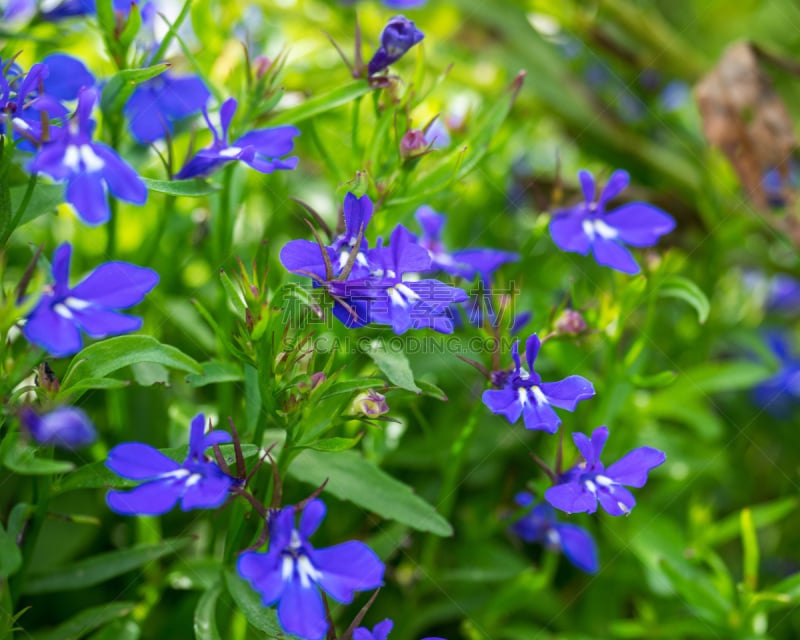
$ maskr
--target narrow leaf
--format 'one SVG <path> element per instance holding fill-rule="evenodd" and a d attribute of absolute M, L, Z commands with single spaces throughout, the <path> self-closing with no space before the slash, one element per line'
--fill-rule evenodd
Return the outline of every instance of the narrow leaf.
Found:
<path fill-rule="evenodd" d="M 662 283 L 658 293 L 659 297 L 664 298 L 676 298 L 682 300 L 692 306 L 697 313 L 700 324 L 704 324 L 708 317 L 710 310 L 710 303 L 704 292 L 693 282 L 684 277 L 678 276 L 668 276 Z"/>
<path fill-rule="evenodd" d="M 142 179 L 149 191 L 167 194 L 168 195 L 190 197 L 201 197 L 209 195 L 219 190 L 217 187 L 201 179 L 177 180 L 160 180 L 145 178 Z"/>

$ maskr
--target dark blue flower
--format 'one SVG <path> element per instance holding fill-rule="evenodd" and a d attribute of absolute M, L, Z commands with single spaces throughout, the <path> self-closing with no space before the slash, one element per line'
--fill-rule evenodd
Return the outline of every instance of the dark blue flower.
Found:
<path fill-rule="evenodd" d="M 661 236 L 674 230 L 675 220 L 662 210 L 643 202 L 635 202 L 624 205 L 608 213 L 605 210 L 607 203 L 621 192 L 629 182 L 628 172 L 615 170 L 595 203 L 595 180 L 588 171 L 582 170 L 579 175 L 585 201 L 570 208 L 556 211 L 550 223 L 550 233 L 557 246 L 563 250 L 586 255 L 591 250 L 598 263 L 628 274 L 639 273 L 639 266 L 625 245 L 637 247 L 648 247 L 654 245 Z"/>
<path fill-rule="evenodd" d="M 552 506 L 567 513 L 585 512 L 592 513 L 596 512 L 598 502 L 607 513 L 616 516 L 628 514 L 636 504 L 635 499 L 626 486 L 641 488 L 646 484 L 650 470 L 664 463 L 666 457 L 662 451 L 649 447 L 641 447 L 631 451 L 618 461 L 607 468 L 600 461 L 600 456 L 608 436 L 608 429 L 604 426 L 600 426 L 592 434 L 591 439 L 582 433 L 573 433 L 573 440 L 585 460 L 562 476 L 562 482 L 548 489 L 543 496 Z"/>
<path fill-rule="evenodd" d="M 767 346 L 778 362 L 778 370 L 774 375 L 758 384 L 752 391 L 754 402 L 776 418 L 784 419 L 790 416 L 800 403 L 800 358 L 795 355 L 788 334 L 773 330 L 765 332 L 764 339 Z"/>
<path fill-rule="evenodd" d="M 23 330 L 24 334 L 29 341 L 40 346 L 56 357 L 70 355 L 79 351 L 82 345 L 81 329 L 95 339 L 137 331 L 143 323 L 140 318 L 117 313 L 116 309 L 125 309 L 141 302 L 144 297 L 158 282 L 160 276 L 152 270 L 123 262 L 109 262 L 99 266 L 74 287 L 69 287 L 69 269 L 71 246 L 65 242 L 55 252 L 52 263 L 53 285 L 45 291 L 28 317 Z"/>
<path fill-rule="evenodd" d="M 548 504 L 542 502 L 534 505 L 531 510 L 511 525 L 510 530 L 526 542 L 543 544 L 548 550 L 556 552 L 561 551 L 574 566 L 588 573 L 596 573 L 599 567 L 597 548 L 591 535 L 584 529 L 575 525 L 559 522 L 554 509 Z M 529 492 L 522 492 L 515 496 L 515 501 L 522 507 L 530 507 L 535 499 Z"/>
<path fill-rule="evenodd" d="M 270 534 L 269 551 L 265 553 L 251 551 L 242 554 L 237 561 L 237 571 L 261 595 L 264 605 L 278 604 L 278 619 L 284 630 L 307 640 L 320 640 L 326 633 L 328 625 L 320 589 L 338 602 L 347 604 L 353 601 L 354 592 L 375 589 L 383 584 L 384 565 L 375 553 L 361 541 L 350 541 L 322 549 L 315 549 L 308 541 L 325 516 L 325 505 L 320 499 L 314 499 L 302 511 L 299 527 L 295 523 L 295 508 L 290 506 L 272 514 L 268 522 Z"/>
<path fill-rule="evenodd" d="M 21 420 L 27 430 L 36 442 L 42 445 L 53 446 L 65 449 L 72 450 L 90 445 L 97 439 L 97 433 L 95 427 L 85 412 L 77 407 L 62 406 L 40 416 L 32 409 L 26 406 L 21 413 Z"/>
<path fill-rule="evenodd" d="M 147 189 L 137 173 L 117 155 L 115 151 L 106 145 L 92 140 L 94 125 L 91 115 L 96 99 L 95 90 L 83 89 L 79 95 L 76 117 L 66 126 L 59 130 L 59 134 L 51 141 L 44 144 L 29 166 L 30 172 L 42 172 L 57 180 L 66 180 L 66 199 L 75 209 L 82 220 L 91 226 L 106 222 L 110 216 L 107 195 L 108 190 L 116 198 L 136 204 L 143 204 L 147 198 Z"/>
<path fill-rule="evenodd" d="M 59 100 L 68 101 L 76 100 L 79 96 L 81 89 L 94 87 L 95 83 L 95 78 L 82 61 L 70 55 L 59 53 L 53 53 L 44 58 L 42 62 L 47 68 L 49 73 L 43 79 L 44 93 Z"/>
<path fill-rule="evenodd" d="M 485 281 L 489 280 L 493 272 L 502 265 L 519 259 L 519 254 L 487 248 L 468 249 L 454 252 L 448 252 L 441 239 L 441 233 L 445 220 L 445 216 L 435 211 L 430 206 L 422 206 L 416 211 L 415 216 L 423 231 L 419 243 L 428 251 L 431 258 L 431 268 L 441 270 L 451 275 L 471 279 L 478 275 Z"/>
<path fill-rule="evenodd" d="M 368 65 L 368 74 L 373 75 L 383 70 L 398 60 L 412 47 L 424 39 L 424 33 L 417 29 L 413 21 L 409 20 L 401 14 L 390 19 L 381 33 L 381 44 Z"/>
<path fill-rule="evenodd" d="M 238 481 L 224 473 L 216 463 L 207 459 L 204 452 L 213 445 L 232 441 L 229 433 L 221 431 L 213 431 L 204 436 L 205 419 L 202 413 L 194 417 L 191 423 L 188 455 L 181 465 L 151 446 L 141 443 L 125 443 L 112 448 L 105 465 L 123 478 L 147 481 L 129 491 L 110 490 L 106 497 L 108 506 L 117 513 L 124 515 L 155 515 L 162 514 L 172 509 L 179 500 L 182 511 L 203 508 L 215 508 L 223 504 L 229 495 L 229 489 Z"/>
<path fill-rule="evenodd" d="M 39 88 L 46 80 L 50 72 L 47 65 L 40 63 L 33 65 L 26 75 L 15 63 L 0 72 L 0 135 L 11 129 L 16 139 L 20 137 L 33 144 L 25 149 L 30 150 L 42 143 L 43 130 L 42 121 L 45 116 L 50 120 L 65 117 L 68 111 L 55 97 L 39 92 Z M 51 126 L 51 133 L 55 133 L 58 128 Z"/>
<path fill-rule="evenodd" d="M 280 159 L 292 151 L 294 143 L 293 138 L 301 134 L 297 128 L 288 125 L 251 131 L 228 144 L 228 131 L 237 107 L 237 102 L 233 97 L 223 103 L 220 109 L 221 135 L 211 123 L 206 110 L 202 111 L 215 140 L 212 145 L 198 152 L 183 168 L 176 176 L 177 180 L 198 177 L 205 177 L 227 163 L 240 160 L 261 173 L 269 173 L 281 169 L 294 169 L 298 161 L 297 157 Z"/>
<path fill-rule="evenodd" d="M 176 122 L 188 116 L 200 112 L 205 106 L 211 94 L 201 79 L 195 76 L 177 77 L 168 71 L 143 83 L 139 84 L 125 106 L 124 110 L 133 137 L 139 142 L 145 144 L 162 138 L 173 131 Z"/>
<path fill-rule="evenodd" d="M 355 629 L 352 636 L 352 640 L 387 640 L 390 633 L 393 627 L 393 621 L 387 618 L 375 625 L 372 631 L 364 627 L 360 627 Z"/>
<path fill-rule="evenodd" d="M 561 421 L 552 406 L 574 412 L 578 402 L 595 396 L 593 385 L 586 379 L 577 375 L 570 376 L 558 382 L 544 383 L 534 369 L 534 365 L 541 343 L 537 335 L 533 333 L 526 342 L 526 357 L 528 369 L 522 368 L 518 349 L 519 341 L 515 341 L 512 347 L 512 357 L 515 363 L 515 370 L 504 379 L 503 389 L 490 389 L 483 392 L 482 401 L 493 413 L 505 416 L 511 424 L 515 423 L 522 415 L 526 429 L 543 430 L 551 434 L 556 432 Z"/>

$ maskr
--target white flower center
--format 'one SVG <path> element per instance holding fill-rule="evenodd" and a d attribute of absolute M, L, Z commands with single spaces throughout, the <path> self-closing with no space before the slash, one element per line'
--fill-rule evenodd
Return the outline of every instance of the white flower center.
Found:
<path fill-rule="evenodd" d="M 606 239 L 615 239 L 618 235 L 618 231 L 607 224 L 601 219 L 585 219 L 582 223 L 582 227 L 585 234 L 592 240 L 597 236 Z"/>
<path fill-rule="evenodd" d="M 233 146 L 235 147 L 229 147 L 218 152 L 220 156 L 226 158 L 234 158 L 242 152 L 242 148 Z"/>
<path fill-rule="evenodd" d="M 105 165 L 103 161 L 87 143 L 80 145 L 68 145 L 63 158 L 63 164 L 73 172 L 85 172 L 94 173 L 103 169 Z"/>
<path fill-rule="evenodd" d="M 318 582 L 322 578 L 322 573 L 315 568 L 306 554 L 301 551 L 302 543 L 297 530 L 293 530 L 291 536 L 288 552 L 284 552 L 281 569 L 281 574 L 282 578 L 285 582 L 293 579 L 295 568 L 300 579 L 302 588 L 308 588 L 314 583 Z"/>
<path fill-rule="evenodd" d="M 393 305 L 394 306 L 398 306 L 404 309 L 408 308 L 410 304 L 420 299 L 420 296 L 407 286 L 402 283 L 399 283 L 386 290 Z"/>

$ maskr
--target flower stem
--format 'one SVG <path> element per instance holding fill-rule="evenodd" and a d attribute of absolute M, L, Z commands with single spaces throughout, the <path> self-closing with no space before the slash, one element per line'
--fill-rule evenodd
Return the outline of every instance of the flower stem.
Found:
<path fill-rule="evenodd" d="M 5 247 L 9 238 L 18 225 L 26 211 L 32 197 L 37 180 L 37 174 L 33 173 L 30 177 L 22 201 L 11 219 L 4 229 L 0 238 L 0 247 Z"/>

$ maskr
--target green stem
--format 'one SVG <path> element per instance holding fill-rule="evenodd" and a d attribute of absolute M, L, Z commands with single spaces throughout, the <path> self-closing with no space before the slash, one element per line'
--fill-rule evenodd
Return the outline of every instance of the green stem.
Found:
<path fill-rule="evenodd" d="M 230 252 L 233 241 L 233 224 L 231 206 L 231 195 L 233 179 L 233 172 L 236 166 L 230 165 L 223 170 L 222 187 L 219 195 L 216 225 L 216 229 L 217 236 L 216 240 L 217 252 L 215 268 L 222 268 L 224 263 Z"/>
<path fill-rule="evenodd" d="M 33 173 L 30 177 L 22 200 L 17 210 L 8 224 L 0 237 L 0 246 L 5 247 L 9 238 L 18 225 L 26 211 L 32 197 L 37 180 L 37 174 Z"/>
<path fill-rule="evenodd" d="M 479 416 L 484 410 L 482 403 L 475 403 L 472 410 L 457 437 L 451 446 L 449 454 L 443 468 L 443 479 L 438 506 L 439 513 L 446 519 L 450 520 L 457 495 L 458 483 L 462 475 L 462 471 L 475 431 Z M 431 535 L 426 538 L 422 552 L 422 566 L 430 570 L 434 565 L 439 544 L 442 538 Z"/>
<path fill-rule="evenodd" d="M 9 584 L 11 604 L 11 611 L 16 610 L 21 595 L 24 589 L 31 563 L 44 521 L 47 516 L 51 491 L 50 477 L 35 477 L 34 482 L 34 490 L 32 503 L 36 505 L 35 510 L 30 519 L 22 545 L 22 553 L 23 563 L 17 574 L 13 576 Z M 50 451 L 50 457 L 52 457 L 52 451 Z"/>

